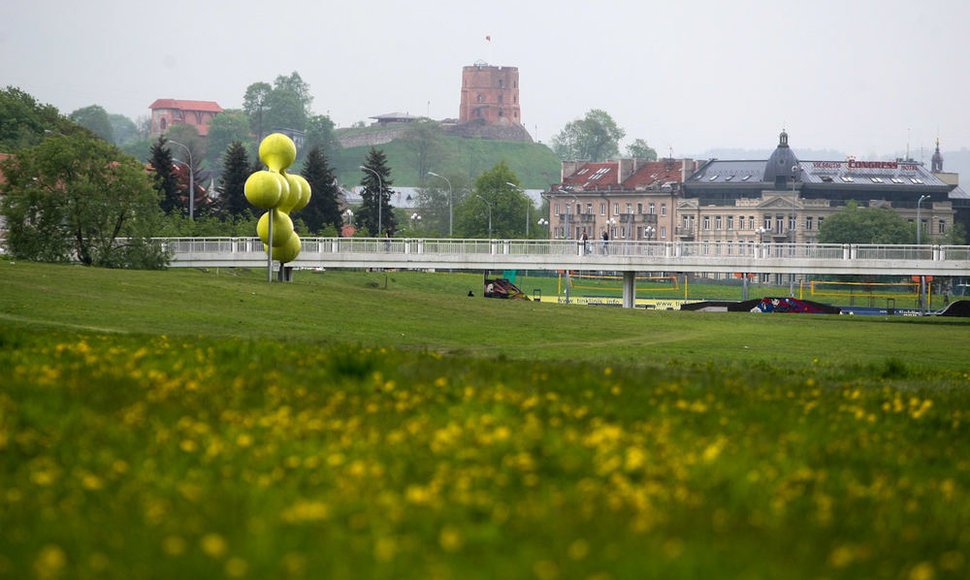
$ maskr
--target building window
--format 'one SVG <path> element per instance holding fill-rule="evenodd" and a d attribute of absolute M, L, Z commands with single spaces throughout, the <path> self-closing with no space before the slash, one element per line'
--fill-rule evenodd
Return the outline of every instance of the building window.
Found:
<path fill-rule="evenodd" d="M 821 230 L 824 219 L 824 217 L 818 217 L 817 222 L 818 231 L 819 230 Z"/>
<path fill-rule="evenodd" d="M 592 203 L 587 203 L 586 208 L 586 213 L 592 215 L 593 213 L 593 208 Z"/>
<path fill-rule="evenodd" d="M 667 207 L 665 203 L 663 203 L 662 205 L 661 203 L 661 208 L 660 215 L 662 216 L 666 216 L 667 214 Z"/>
<path fill-rule="evenodd" d="M 810 231 L 812 230 L 813 222 L 813 217 L 811 216 L 807 216 L 806 219 L 805 227 L 806 231 Z"/>
<path fill-rule="evenodd" d="M 946 233 L 946 222 L 943 220 L 939 220 L 938 225 L 938 234 L 942 235 Z"/>
<path fill-rule="evenodd" d="M 641 203 L 637 203 L 637 214 L 643 214 L 643 204 Z"/>
<path fill-rule="evenodd" d="M 703 219 L 703 229 L 706 230 L 710 230 L 710 216 L 704 216 Z"/>
<path fill-rule="evenodd" d="M 772 225 L 771 216 L 769 215 L 764 215 L 764 224 L 763 226 L 765 230 L 771 230 L 771 223 Z"/>
<path fill-rule="evenodd" d="M 660 231 L 661 235 L 661 239 L 666 239 L 667 235 L 666 226 L 661 226 Z"/>
<path fill-rule="evenodd" d="M 722 228 L 722 216 L 719 215 L 715 217 L 715 229 L 717 230 L 721 230 Z"/>
<path fill-rule="evenodd" d="M 478 95 L 477 96 L 477 102 L 479 103 L 483 103 L 484 101 L 484 96 L 480 94 Z"/>
<path fill-rule="evenodd" d="M 753 216 L 749 216 L 748 219 L 748 230 L 754 230 L 755 228 L 755 217 Z"/>
<path fill-rule="evenodd" d="M 613 211 L 613 215 L 619 215 L 619 203 L 614 203 Z"/>
<path fill-rule="evenodd" d="M 582 205 L 581 203 L 577 203 L 576 206 L 576 214 L 579 215 L 582 213 Z"/>
<path fill-rule="evenodd" d="M 776 228 L 776 233 L 782 233 L 784 230 L 784 216 L 776 216 L 775 222 Z"/>
<path fill-rule="evenodd" d="M 653 216 L 656 212 L 656 210 L 655 203 L 650 202 L 648 208 L 648 213 Z"/>
<path fill-rule="evenodd" d="M 600 214 L 601 216 L 605 216 L 606 214 L 606 203 L 600 203 Z"/>
<path fill-rule="evenodd" d="M 734 216 L 727 216 L 726 221 L 726 229 L 729 230 L 733 230 L 734 228 Z"/>
<path fill-rule="evenodd" d="M 560 209 L 560 205 L 561 204 L 557 203 L 555 205 L 555 215 L 559 215 L 561 214 Z"/>
<path fill-rule="evenodd" d="M 498 82 L 498 87 L 500 88 L 504 88 L 503 85 L 504 81 L 503 79 L 499 79 Z"/>
<path fill-rule="evenodd" d="M 626 203 L 626 213 L 628 214 L 632 214 L 632 204 L 630 203 Z"/>

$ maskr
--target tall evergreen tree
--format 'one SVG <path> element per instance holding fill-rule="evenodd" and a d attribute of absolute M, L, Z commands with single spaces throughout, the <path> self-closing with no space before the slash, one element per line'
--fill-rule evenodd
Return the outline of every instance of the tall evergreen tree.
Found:
<path fill-rule="evenodd" d="M 326 157 L 319 146 L 315 146 L 307 154 L 301 173 L 311 186 L 311 196 L 308 205 L 299 212 L 300 216 L 311 232 L 317 233 L 326 225 L 332 225 L 339 231 L 342 224 L 339 205 L 339 192 L 335 176 L 332 169 L 329 165 Z"/>
<path fill-rule="evenodd" d="M 249 159 L 244 145 L 238 141 L 233 141 L 226 150 L 223 161 L 223 171 L 220 178 L 219 193 L 219 208 L 225 217 L 236 217 L 252 207 L 245 196 L 245 182 L 251 173 Z"/>
<path fill-rule="evenodd" d="M 357 224 L 372 237 L 383 237 L 386 232 L 393 233 L 396 225 L 390 200 L 392 182 L 390 178 L 391 169 L 387 165 L 387 159 L 383 151 L 372 147 L 368 154 L 362 169 L 362 179 L 360 183 L 363 188 L 362 195 L 362 203 L 358 213 Z"/>
<path fill-rule="evenodd" d="M 172 155 L 169 149 L 167 140 L 164 135 L 160 135 L 158 139 L 152 146 L 150 152 L 150 163 L 154 171 L 153 181 L 155 190 L 159 193 L 161 210 L 166 213 L 171 213 L 175 211 L 181 211 L 182 206 L 177 175 L 174 170 L 174 164 Z"/>

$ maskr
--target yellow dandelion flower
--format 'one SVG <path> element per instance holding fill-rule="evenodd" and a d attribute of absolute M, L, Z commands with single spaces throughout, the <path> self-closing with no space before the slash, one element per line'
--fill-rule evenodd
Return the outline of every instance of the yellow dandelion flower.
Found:
<path fill-rule="evenodd" d="M 185 540 L 178 536 L 169 536 L 164 539 L 162 545 L 163 552 L 167 555 L 172 556 L 177 556 L 183 554 L 185 551 L 187 546 Z"/>
<path fill-rule="evenodd" d="M 554 562 L 547 560 L 541 560 L 543 561 L 536 562 L 533 567 L 533 571 L 539 580 L 555 580 L 559 575 L 559 570 Z"/>
<path fill-rule="evenodd" d="M 446 526 L 440 532 L 438 541 L 442 549 L 448 552 L 453 552 L 459 550 L 463 544 L 463 538 L 460 531 L 456 528 L 451 526 Z"/>
<path fill-rule="evenodd" d="M 67 557 L 63 550 L 57 545 L 50 544 L 43 547 L 37 556 L 34 562 L 34 569 L 37 578 L 43 580 L 56 578 L 61 576 L 67 564 Z"/>
<path fill-rule="evenodd" d="M 912 568 L 908 576 L 909 580 L 932 580 L 935 576 L 935 570 L 932 564 L 928 562 L 921 562 Z"/>
<path fill-rule="evenodd" d="M 209 556 L 215 558 L 220 558 L 226 554 L 228 547 L 226 540 L 220 535 L 216 533 L 209 533 L 202 537 L 200 541 L 200 545 L 204 553 Z"/>
<path fill-rule="evenodd" d="M 227 576 L 231 578 L 240 578 L 245 576 L 248 571 L 248 565 L 245 560 L 237 557 L 233 557 L 228 560 L 225 565 L 225 571 Z"/>
<path fill-rule="evenodd" d="M 589 550 L 589 546 L 587 542 L 581 538 L 571 543 L 567 551 L 570 558 L 574 560 L 581 560 L 587 557 Z"/>

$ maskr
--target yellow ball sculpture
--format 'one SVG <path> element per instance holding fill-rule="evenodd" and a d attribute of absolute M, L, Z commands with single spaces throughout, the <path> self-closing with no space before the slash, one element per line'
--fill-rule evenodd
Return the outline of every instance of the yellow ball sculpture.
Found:
<path fill-rule="evenodd" d="M 299 236 L 295 233 L 292 220 L 288 215 L 290 211 L 303 209 L 310 201 L 311 187 L 308 181 L 301 176 L 287 174 L 285 170 L 295 161 L 297 151 L 294 142 L 284 134 L 274 133 L 264 138 L 259 147 L 259 157 L 268 170 L 254 172 L 246 181 L 245 194 L 250 203 L 257 207 L 269 210 L 260 217 L 257 224 L 257 234 L 264 244 L 264 248 L 268 253 L 272 247 L 272 257 L 281 263 L 293 261 L 299 254 L 302 246 Z M 273 225 L 272 240 L 269 236 L 270 219 Z"/>
<path fill-rule="evenodd" d="M 268 209 L 276 206 L 280 201 L 282 193 L 282 187 L 276 173 L 268 171 L 257 171 L 248 177 L 245 183 L 244 192 L 247 199 L 251 204 L 259 208 Z"/>
<path fill-rule="evenodd" d="M 281 262 L 285 263 L 294 260 L 300 253 L 302 245 L 299 236 L 294 231 L 289 238 L 280 246 L 274 246 L 273 251 L 274 256 L 278 256 L 277 259 Z"/>
<path fill-rule="evenodd" d="M 280 133 L 275 133 L 264 138 L 259 147 L 259 157 L 263 162 L 271 171 L 278 172 L 282 171 L 291 165 L 294 161 L 296 157 L 296 149 L 295 145 L 291 139 L 285 135 Z"/>
<path fill-rule="evenodd" d="M 287 213 L 293 210 L 300 200 L 301 196 L 302 183 L 295 176 L 288 174 L 285 171 L 280 174 L 287 182 L 287 188 L 288 194 L 285 199 L 282 199 L 277 207 L 282 211 Z"/>
<path fill-rule="evenodd" d="M 299 211 L 306 207 L 310 200 L 311 196 L 311 187 L 308 181 L 302 176 L 296 175 L 294 176 L 301 184 L 301 194 L 300 199 L 291 211 Z"/>
<path fill-rule="evenodd" d="M 269 218 L 271 211 L 273 215 L 273 247 L 281 246 L 286 242 L 294 232 L 294 228 L 291 218 L 286 214 L 279 210 L 274 208 L 263 214 L 258 221 L 257 226 L 257 234 L 264 244 L 269 244 Z M 274 258 L 278 260 L 281 259 L 274 253 Z"/>

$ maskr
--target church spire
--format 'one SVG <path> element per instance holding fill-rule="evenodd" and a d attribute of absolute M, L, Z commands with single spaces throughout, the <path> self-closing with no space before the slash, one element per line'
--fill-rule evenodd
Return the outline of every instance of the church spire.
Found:
<path fill-rule="evenodd" d="M 934 153 L 931 159 L 931 171 L 934 173 L 943 173 L 943 159 L 942 155 L 940 151 L 940 141 L 938 137 L 936 140 L 936 148 Z"/>

